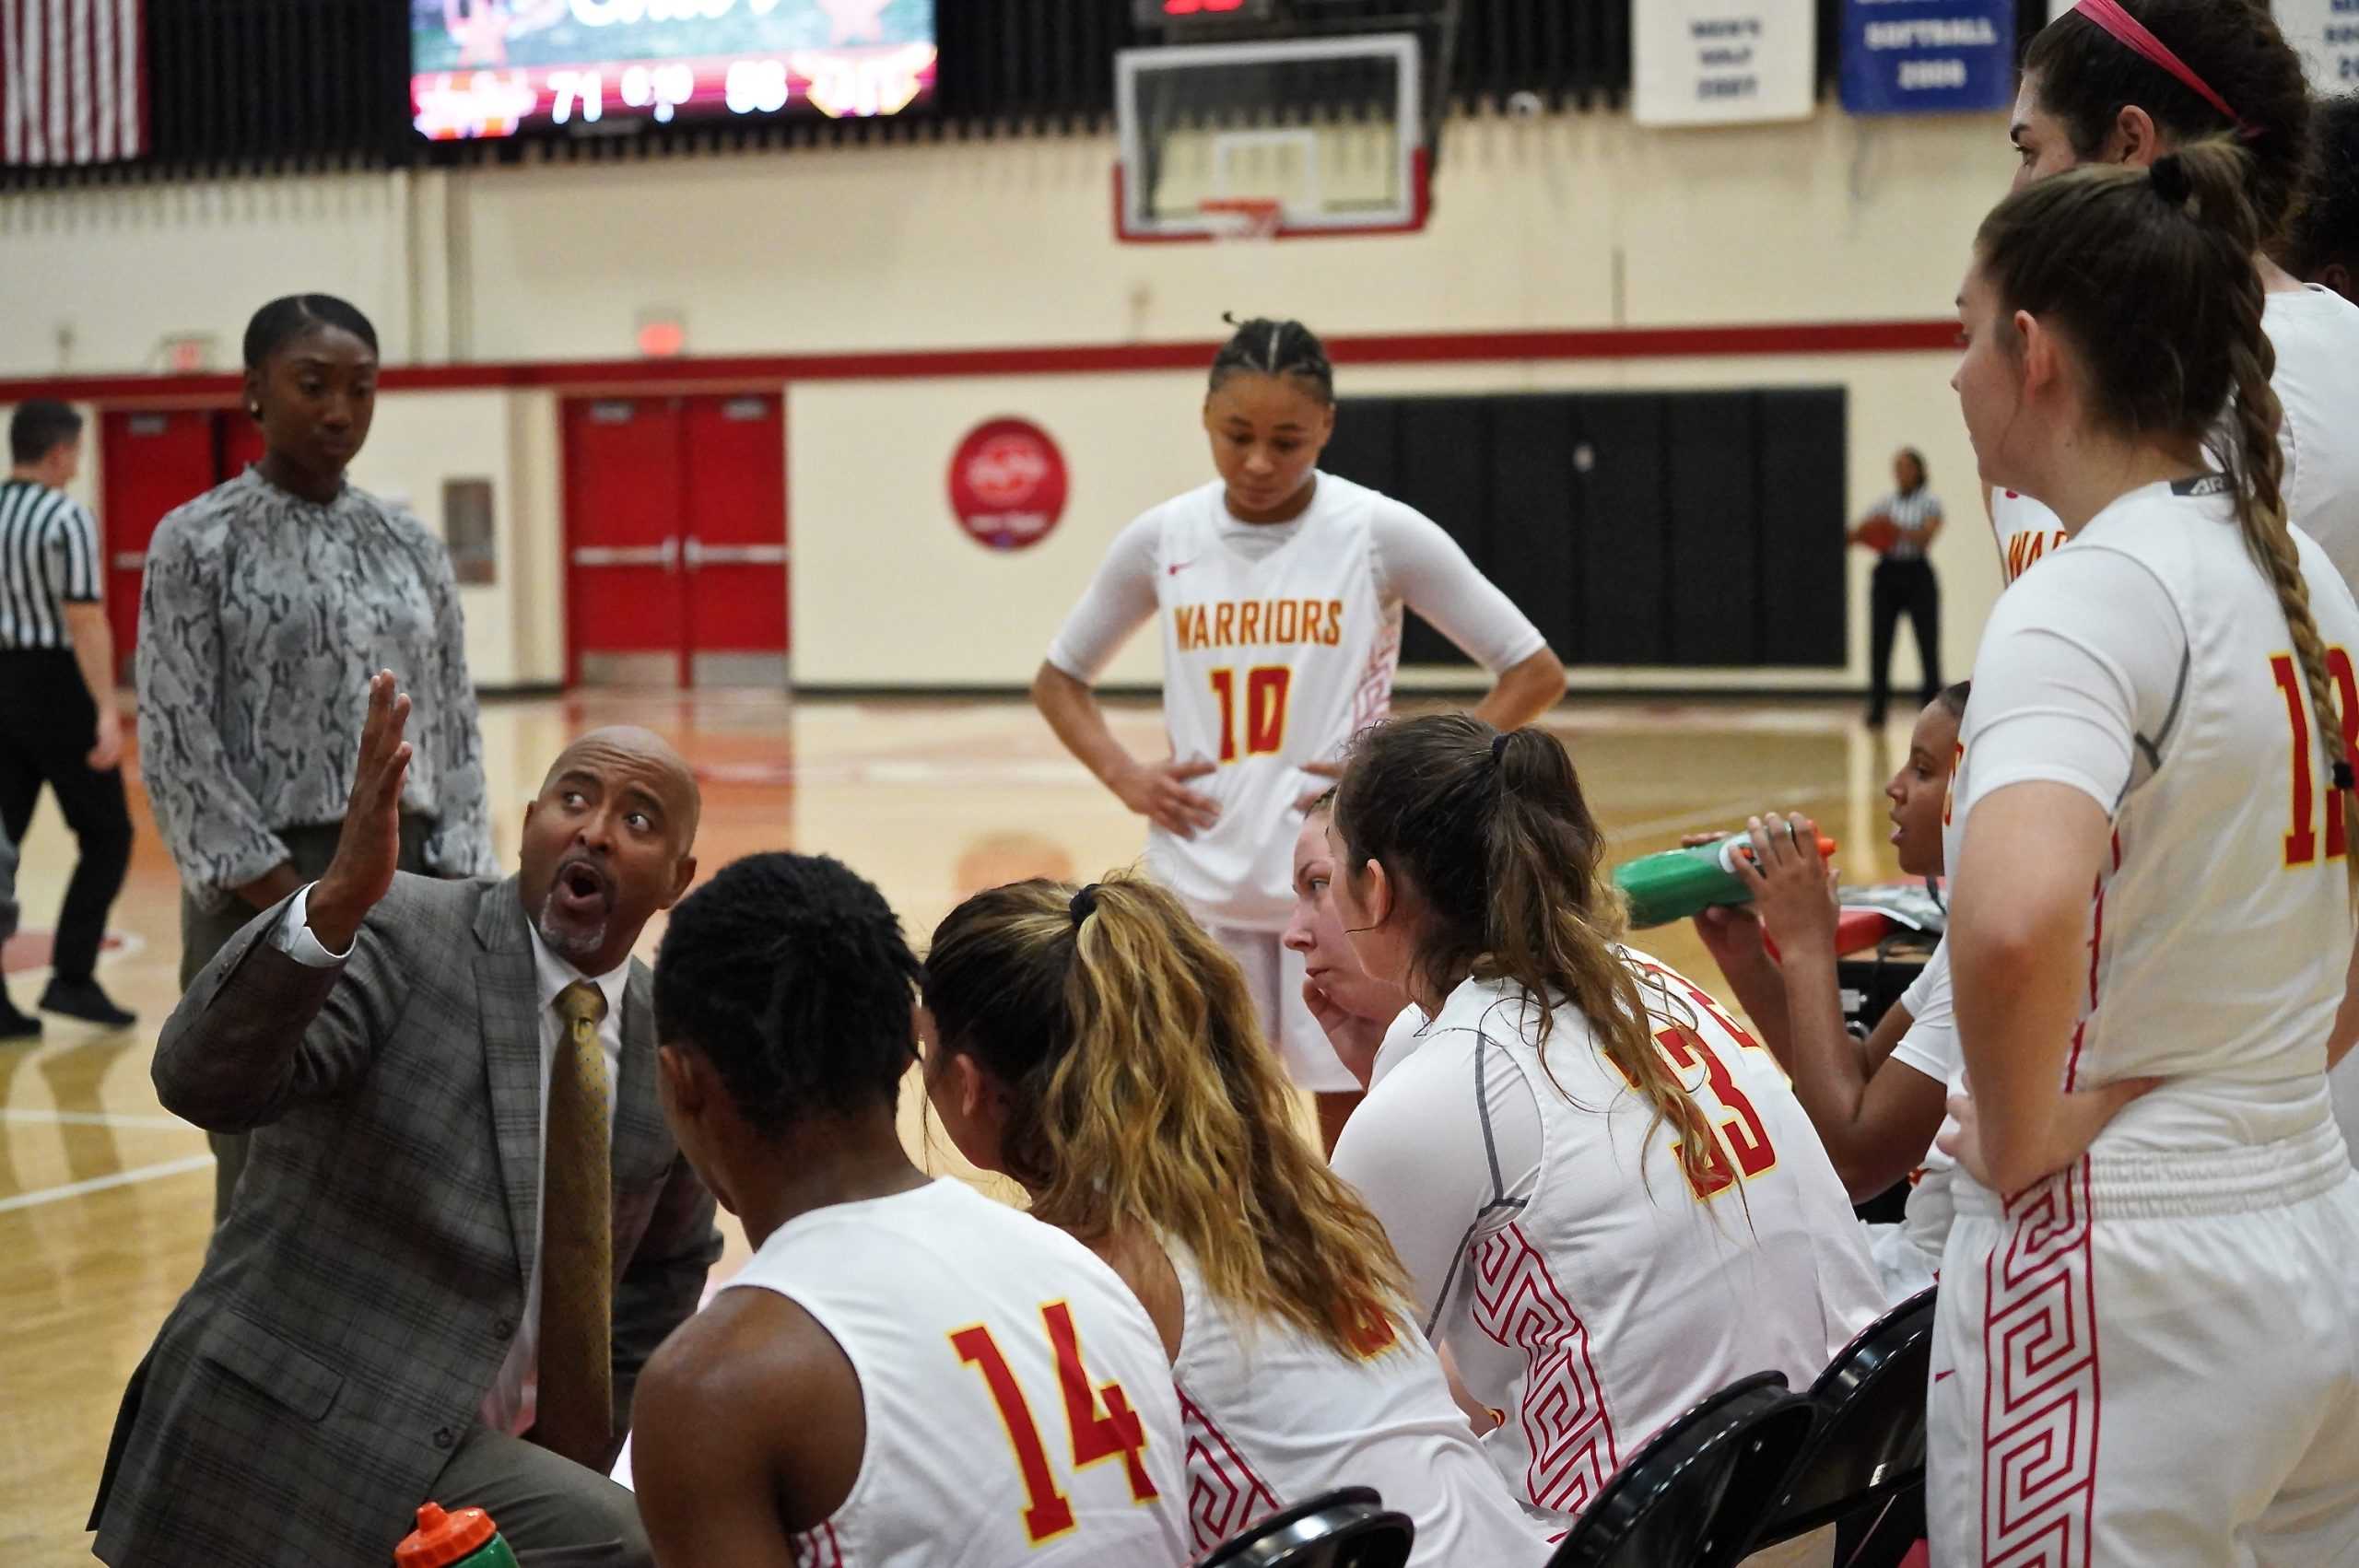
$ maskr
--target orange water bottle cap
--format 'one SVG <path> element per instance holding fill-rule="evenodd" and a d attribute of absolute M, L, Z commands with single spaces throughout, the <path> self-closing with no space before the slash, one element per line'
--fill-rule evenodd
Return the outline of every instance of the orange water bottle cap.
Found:
<path fill-rule="evenodd" d="M 471 1507 L 450 1513 L 429 1501 L 417 1509 L 417 1529 L 395 1548 L 394 1560 L 397 1568 L 448 1568 L 477 1551 L 494 1539 L 498 1529 L 484 1509 Z"/>

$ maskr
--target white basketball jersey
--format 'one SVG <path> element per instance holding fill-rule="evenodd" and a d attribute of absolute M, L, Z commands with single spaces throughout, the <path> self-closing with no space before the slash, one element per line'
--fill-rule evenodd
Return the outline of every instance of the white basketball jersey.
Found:
<path fill-rule="evenodd" d="M 796 1218 L 770 1236 L 727 1288 L 763 1288 L 792 1299 L 819 1321 L 851 1361 L 860 1382 L 867 1436 L 854 1488 L 833 1517 L 794 1540 L 796 1568 L 1072 1568 L 1118 1563 L 1167 1568 L 1189 1560 L 1181 1489 L 1180 1420 L 1166 1355 L 1151 1321 L 1119 1275 L 1071 1237 L 947 1178 L 896 1197 L 828 1206 Z"/>
<path fill-rule="evenodd" d="M 2070 538 L 2058 517 L 2043 503 L 2011 490 L 1996 487 L 1989 492 L 1990 517 L 2005 584 L 2011 585 L 2046 554 L 2065 544 Z"/>
<path fill-rule="evenodd" d="M 2268 294 L 2263 323 L 2278 357 L 2271 381 L 2282 406 L 2281 445 L 2285 454 L 2283 497 L 2291 521 L 2317 540 L 2347 584 L 2359 584 L 2359 305 L 2312 284 L 2300 290 Z"/>
<path fill-rule="evenodd" d="M 1215 762 L 1219 770 L 1191 786 L 1219 802 L 1218 824 L 1187 840 L 1151 825 L 1146 860 L 1156 877 L 1212 921 L 1250 930 L 1281 930 L 1292 913 L 1292 850 L 1302 820 L 1293 804 L 1321 783 L 1300 765 L 1336 759 L 1351 735 L 1386 716 L 1400 645 L 1402 608 L 1379 601 L 1370 526 L 1377 493 L 1322 472 L 1309 510 L 1292 524 L 1262 526 L 1291 531 L 1277 547 L 1254 558 L 1233 544 L 1223 484 L 1217 481 L 1163 504 L 1156 570 L 1165 673 L 1164 708 L 1175 757 Z"/>
<path fill-rule="evenodd" d="M 2087 988 L 2066 1063 L 2067 1088 L 2153 1073 L 2172 1081 L 2128 1107 L 2100 1139 L 2107 1148 L 2184 1148 L 2192 1140 L 2242 1141 L 2252 1133 L 2251 1109 L 2315 1096 L 2353 943 L 2340 796 L 2333 790 L 2315 715 L 2275 592 L 2249 555 L 2217 480 L 2149 486 L 2112 503 L 2072 541 L 2073 575 L 2030 574 L 2007 591 L 1986 636 L 1953 776 L 1946 852 L 1955 868 L 1968 815 L 1981 797 L 2046 764 L 1977 749 L 2011 691 L 2027 693 L 2013 719 L 2045 723 L 2037 658 L 2087 624 L 2095 572 L 2146 575 L 2167 597 L 2185 633 L 2185 657 L 2174 672 L 2154 638 L 2096 651 L 2118 665 L 2139 725 L 2127 788 L 2113 810 L 2112 842 L 2092 895 Z M 2318 544 L 2295 530 L 2302 568 L 2345 715 L 2359 721 L 2352 658 L 2359 649 L 2359 609 Z M 2020 728 L 2011 753 L 2049 749 Z"/>
<path fill-rule="evenodd" d="M 1166 1241 L 1184 1297 L 1184 1329 L 1176 1376 L 1186 1431 L 1189 1504 L 1196 1550 L 1204 1552 L 1267 1515 L 1343 1485 L 1368 1485 L 1415 1523 L 1413 1568 L 1478 1564 L 1535 1568 L 1546 1556 L 1545 1533 L 1518 1508 L 1450 1394 L 1436 1352 L 1413 1325 L 1394 1315 L 1371 1332 L 1371 1357 L 1348 1357 L 1292 1326 L 1275 1321 L 1240 1323 L 1233 1308 L 1210 1294 L 1184 1246 Z"/>
<path fill-rule="evenodd" d="M 1705 1396 L 1754 1371 L 1778 1370 L 1799 1390 L 1883 1309 L 1883 1292 L 1860 1228 L 1815 1130 L 1772 1058 L 1696 987 L 1645 954 L 1630 951 L 1662 1050 L 1720 1134 L 1706 1188 L 1691 1186 L 1670 1129 L 1595 1045 L 1593 1029 L 1575 1007 L 1558 1007 L 1544 1051 L 1532 1044 L 1526 1004 L 1511 983 L 1469 980 L 1458 988 L 1392 1077 L 1464 1074 L 1471 1091 L 1481 1062 L 1498 1071 L 1502 1057 L 1524 1076 L 1540 1106 L 1543 1152 L 1536 1191 L 1511 1224 L 1471 1242 L 1439 1303 L 1434 1332 L 1449 1347 L 1466 1388 L 1501 1417 L 1483 1444 L 1520 1503 L 1562 1528 L 1650 1435 Z M 1451 1092 L 1438 1076 L 1428 1092 Z"/>

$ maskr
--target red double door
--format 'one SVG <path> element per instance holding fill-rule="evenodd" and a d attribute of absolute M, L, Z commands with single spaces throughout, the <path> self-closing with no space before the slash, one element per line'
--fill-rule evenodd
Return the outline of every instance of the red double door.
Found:
<path fill-rule="evenodd" d="M 147 553 L 158 524 L 167 513 L 240 473 L 263 454 L 260 427 L 241 411 L 232 409 L 184 409 L 166 411 L 110 411 L 101 415 L 100 486 L 107 601 L 121 682 L 131 685 Z"/>
<path fill-rule="evenodd" d="M 784 416 L 780 395 L 765 394 L 574 398 L 564 404 L 565 527 L 569 683 L 783 686 L 789 647 Z"/>

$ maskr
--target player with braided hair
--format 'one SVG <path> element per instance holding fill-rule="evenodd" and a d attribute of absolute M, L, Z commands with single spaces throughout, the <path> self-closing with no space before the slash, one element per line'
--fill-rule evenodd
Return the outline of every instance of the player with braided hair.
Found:
<path fill-rule="evenodd" d="M 1188 1556 L 1178 1400 L 1157 1329 L 1121 1278 L 1078 1241 L 949 1178 L 929 1179 L 910 1161 L 895 1125 L 899 1083 L 915 1059 L 917 962 L 878 890 L 833 860 L 779 852 L 750 856 L 724 869 L 674 912 L 655 966 L 654 1004 L 662 1102 L 682 1152 L 744 1225 L 757 1251 L 727 1289 L 656 1352 L 639 1386 L 633 1476 L 656 1560 L 667 1563 L 856 1563 L 867 1568 L 1052 1568 L 1090 1563 L 1177 1564 Z"/>
<path fill-rule="evenodd" d="M 2336 1021 L 2353 946 L 2359 804 L 2351 766 L 2359 606 L 2318 544 L 2286 522 L 2263 286 L 2250 261 L 2262 238 L 2251 153 L 2222 137 L 2130 168 L 2086 168 L 2018 190 L 1984 221 L 1960 301 L 1967 345 L 1954 382 L 1984 477 L 2048 504 L 2071 541 L 2000 599 L 1978 654 L 1950 813 L 1955 1010 L 1969 1092 L 1943 1144 L 1960 1159 L 1933 1364 L 1929 1499 L 1937 1562 L 2312 1563 L 2359 1561 L 2359 1182 L 2330 1112 L 2325 1071 L 2350 1041 Z"/>
<path fill-rule="evenodd" d="M 2252 201 L 2263 248 L 2280 244 L 2300 203 L 2314 138 L 2311 101 L 2300 57 L 2282 33 L 2263 0 L 2083 0 L 2039 32 L 2026 52 L 2011 135 L 2019 157 L 2015 188 L 2087 163 L 2147 166 L 2171 150 L 2209 136 L 2233 135 L 2250 157 Z M 2283 492 L 2289 521 L 2318 539 L 2348 582 L 2359 583 L 2359 441 L 2350 415 L 2359 404 L 2359 305 L 2272 262 L 2264 248 L 2251 258 L 2266 291 L 2263 327 L 2278 351 L 2272 381 L 2282 411 Z M 2019 491 L 1995 486 L 1987 496 L 2004 576 L 2010 582 L 2062 540 L 2065 532 L 2051 509 Z"/>
<path fill-rule="evenodd" d="M 1303 965 L 1280 941 L 1292 910 L 1292 850 L 1304 807 L 1320 792 L 1349 737 L 1386 716 L 1406 608 L 1414 610 L 1496 678 L 1476 714 L 1506 729 L 1528 723 L 1555 703 L 1565 688 L 1564 669 L 1537 629 L 1435 523 L 1403 504 L 1317 467 L 1335 423 L 1333 371 L 1321 341 L 1298 321 L 1243 321 L 1214 359 L 1203 415 L 1218 479 L 1148 510 L 1118 536 L 1092 584 L 1058 634 L 1033 685 L 1033 699 L 1066 747 L 1131 809 L 1149 819 L 1148 869 L 1184 901 L 1245 969 L 1267 1036 L 1298 1087 L 1314 1091 L 1330 1147 L 1359 1090 L 1302 1002 Z M 1111 733 L 1091 687 L 1122 645 L 1151 616 L 1161 625 L 1169 758 L 1150 763 L 1133 756 Z"/>

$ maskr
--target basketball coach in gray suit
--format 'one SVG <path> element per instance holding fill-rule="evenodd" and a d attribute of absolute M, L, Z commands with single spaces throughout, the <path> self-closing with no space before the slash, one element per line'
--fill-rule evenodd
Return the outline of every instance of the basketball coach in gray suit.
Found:
<path fill-rule="evenodd" d="M 526 1565 L 646 1564 L 651 1559 L 630 1495 L 604 1476 L 628 1428 L 634 1381 L 655 1347 L 694 1311 L 721 1246 L 711 1197 L 681 1157 L 660 1112 L 647 969 L 629 956 L 646 921 L 692 881 L 698 790 L 676 753 L 644 731 L 602 730 L 568 747 L 528 809 L 518 878 L 446 883 L 395 873 L 407 701 L 383 673 L 372 682 L 357 779 L 335 859 L 322 879 L 233 938 L 190 989 L 164 1030 L 153 1070 L 165 1106 L 213 1131 L 257 1131 L 243 1183 L 202 1268 L 126 1390 L 92 1519 L 96 1555 L 110 1564 L 199 1568 L 386 1568 L 422 1502 L 487 1507 Z"/>

